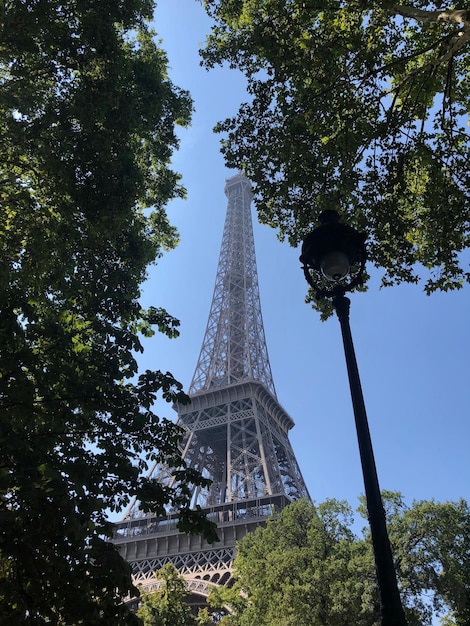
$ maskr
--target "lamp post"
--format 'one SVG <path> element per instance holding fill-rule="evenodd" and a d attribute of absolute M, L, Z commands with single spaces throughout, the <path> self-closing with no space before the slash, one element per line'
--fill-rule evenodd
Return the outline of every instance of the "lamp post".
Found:
<path fill-rule="evenodd" d="M 350 301 L 344 294 L 364 282 L 364 273 L 366 258 L 365 236 L 349 226 L 340 223 L 338 212 L 329 209 L 320 215 L 320 225 L 307 236 L 303 243 L 300 259 L 307 282 L 315 292 L 318 299 L 327 298 L 331 300 L 339 320 L 341 328 L 358 440 L 368 514 L 374 555 L 380 602 L 381 618 L 381 626 L 406 626 L 406 621 L 398 589 L 396 576 L 375 463 L 365 406 L 349 322 L 349 313 Z"/>

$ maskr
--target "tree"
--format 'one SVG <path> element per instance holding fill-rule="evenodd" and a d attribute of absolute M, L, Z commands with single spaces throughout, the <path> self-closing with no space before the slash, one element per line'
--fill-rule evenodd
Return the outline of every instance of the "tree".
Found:
<path fill-rule="evenodd" d="M 296 246 L 317 223 L 319 212 L 335 207 L 350 224 L 368 233 L 370 261 L 384 269 L 383 284 L 388 285 L 405 281 L 415 283 L 424 278 L 426 292 L 459 288 L 470 278 L 460 255 L 469 245 L 470 178 L 467 118 L 470 111 L 469 55 L 470 13 L 464 6 L 443 10 L 441 3 L 412 0 L 403 4 L 388 0 L 370 2 L 334 0 L 204 0 L 204 6 L 216 22 L 202 55 L 207 68 L 226 62 L 246 73 L 250 100 L 240 106 L 237 116 L 218 123 L 216 130 L 226 134 L 221 145 L 228 167 L 243 167 L 254 184 L 256 204 L 260 221 L 279 229 L 279 237 Z"/>
<path fill-rule="evenodd" d="M 155 576 L 162 581 L 162 585 L 159 590 L 152 592 L 146 592 L 142 593 L 142 604 L 137 614 L 143 621 L 143 626 L 195 626 L 196 622 L 192 615 L 189 605 L 185 603 L 186 590 L 184 580 L 179 576 L 178 571 L 170 564 L 166 564 Z"/>
<path fill-rule="evenodd" d="M 163 513 L 167 504 L 181 510 L 181 528 L 202 532 L 214 539 L 214 529 L 198 511 L 190 512 L 190 483 L 204 483 L 199 475 L 183 466 L 178 446 L 182 433 L 173 423 L 151 411 L 158 393 L 169 402 L 186 401 L 180 385 L 169 372 L 138 372 L 135 354 L 143 350 L 141 338 L 152 335 L 153 328 L 176 337 L 178 322 L 162 308 L 140 309 L 140 288 L 149 264 L 177 243 L 177 233 L 169 223 L 164 208 L 170 198 L 183 195 L 178 176 L 168 167 L 171 154 L 178 144 L 174 126 L 189 124 L 192 104 L 188 94 L 173 85 L 167 75 L 167 59 L 145 23 L 152 17 L 152 0 L 24 1 L 4 2 L 0 11 L 0 190 L 0 498 L 0 622 L 7 624 L 125 624 L 138 623 L 122 603 L 123 596 L 136 594 L 127 565 L 107 540 L 113 530 L 105 513 L 121 509 L 135 494 L 143 509 Z M 174 468 L 176 480 L 171 488 L 142 477 L 147 465 L 156 459 Z"/>
<path fill-rule="evenodd" d="M 402 500 L 389 514 L 391 539 L 396 547 L 395 556 L 398 562 L 401 582 L 406 596 L 413 597 L 421 611 L 426 610 L 429 615 L 433 610 L 442 614 L 445 609 L 450 610 L 446 623 L 462 626 L 470 624 L 470 509 L 467 502 L 462 499 L 457 502 L 438 503 L 432 500 L 415 502 L 411 508 L 404 507 Z"/>
<path fill-rule="evenodd" d="M 339 626 L 353 624 L 377 626 L 380 620 L 373 558 L 369 528 L 364 528 L 361 538 L 352 531 L 353 515 L 348 503 L 329 500 L 315 507 L 304 500 L 291 504 L 276 518 L 271 519 L 266 526 L 245 537 L 239 545 L 234 565 L 236 583 L 232 589 L 217 590 L 208 600 L 216 606 L 229 605 L 233 614 L 221 622 L 231 626 L 258 624 L 285 626 L 292 624 L 315 626 Z M 429 626 L 434 616 L 448 611 L 442 623 L 460 625 L 467 624 L 470 593 L 468 570 L 470 549 L 470 511 L 465 501 L 438 503 L 432 501 L 414 502 L 411 507 L 406 507 L 400 494 L 385 491 L 383 495 L 398 578 L 409 626 Z M 366 513 L 363 503 L 359 512 Z"/>
<path fill-rule="evenodd" d="M 207 626 L 213 623 L 212 617 L 206 607 L 199 609 L 197 615 L 193 614 L 187 600 L 186 583 L 173 565 L 167 564 L 154 576 L 162 582 L 160 588 L 151 592 L 142 592 L 141 597 L 142 602 L 137 614 L 143 621 L 143 626 Z"/>
<path fill-rule="evenodd" d="M 301 500 L 285 508 L 278 517 L 267 522 L 266 528 L 260 528 L 245 537 L 238 546 L 234 567 L 236 582 L 232 589 L 209 597 L 209 601 L 218 603 L 219 598 L 234 608 L 233 616 L 225 622 L 239 626 L 256 624 L 274 626 L 350 626 L 352 615 L 357 626 L 366 626 L 378 623 L 378 596 L 376 592 L 373 559 L 369 546 L 355 538 L 350 529 L 352 512 L 346 503 L 333 500 L 328 501 L 316 508 L 306 500 Z"/>

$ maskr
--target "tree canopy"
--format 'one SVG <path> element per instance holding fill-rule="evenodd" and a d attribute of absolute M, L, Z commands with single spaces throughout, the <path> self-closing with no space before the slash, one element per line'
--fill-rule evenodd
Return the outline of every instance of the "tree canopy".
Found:
<path fill-rule="evenodd" d="M 172 564 L 168 564 L 156 573 L 156 578 L 161 581 L 161 587 L 152 592 L 144 591 L 141 596 L 142 601 L 137 614 L 143 621 L 143 626 L 207 626 L 214 623 L 206 607 L 199 610 L 197 615 L 193 613 L 187 601 L 186 583 Z"/>
<path fill-rule="evenodd" d="M 156 577 L 161 581 L 161 588 L 153 592 L 142 592 L 142 603 L 137 613 L 143 621 L 144 626 L 185 626 L 194 625 L 194 623 L 189 605 L 185 603 L 186 590 L 184 580 L 179 576 L 178 572 L 171 564 L 167 564 L 158 572 Z"/>
<path fill-rule="evenodd" d="M 223 133 L 222 148 L 228 167 L 243 167 L 255 187 L 255 200 L 260 220 L 278 229 L 280 237 L 295 247 L 316 224 L 320 211 L 336 208 L 347 222 L 369 235 L 369 256 L 375 265 L 384 268 L 383 283 L 387 285 L 405 281 L 414 283 L 423 280 L 426 292 L 459 288 L 470 276 L 461 254 L 469 246 L 470 225 L 468 116 L 470 111 L 470 13 L 463 5 L 443 10 L 441 3 L 416 0 L 402 3 L 386 0 L 374 2 L 331 0 L 204 0 L 204 6 L 216 22 L 201 54 L 207 68 L 223 62 L 246 73 L 250 101 L 241 104 L 237 116 L 220 122 L 215 129 Z"/>
<path fill-rule="evenodd" d="M 309 502 L 302 500 L 288 506 L 278 517 L 268 521 L 268 525 L 247 536 L 240 542 L 234 564 L 235 584 L 231 589 L 218 589 L 208 598 L 215 606 L 230 605 L 233 614 L 222 619 L 222 623 L 233 626 L 249 626 L 256 624 L 274 626 L 348 626 L 352 623 L 367 626 L 378 626 L 380 615 L 372 550 L 369 529 L 364 527 L 361 537 L 355 533 L 353 512 L 347 503 L 329 499 L 316 507 Z M 427 626 L 438 613 L 447 625 L 461 626 L 468 623 L 468 609 L 470 598 L 470 586 L 468 573 L 470 548 L 470 509 L 465 501 L 442 503 L 431 501 L 414 502 L 411 507 L 406 507 L 400 494 L 383 492 L 398 579 L 409 626 Z"/>
<path fill-rule="evenodd" d="M 446 502 L 422 501 L 413 503 L 412 507 L 405 507 L 401 498 L 396 495 L 393 499 L 396 503 L 389 511 L 391 540 L 394 545 L 399 574 L 405 598 L 413 602 L 428 619 L 432 611 L 441 612 L 451 609 L 442 623 L 463 626 L 470 622 L 470 509 L 468 503 L 462 499 L 456 502 Z"/>
<path fill-rule="evenodd" d="M 173 85 L 167 74 L 167 59 L 147 25 L 153 10 L 152 0 L 5 1 L 0 8 L 0 333 L 0 618 L 3 624 L 128 624 L 137 622 L 122 603 L 122 597 L 138 593 L 131 583 L 130 569 L 107 539 L 112 531 L 106 512 L 120 510 L 133 495 L 139 497 L 141 509 L 162 513 L 168 504 L 180 510 L 182 525 L 213 537 L 213 527 L 190 509 L 190 484 L 203 479 L 182 465 L 178 445 L 182 432 L 171 422 L 151 410 L 158 393 L 169 402 L 186 400 L 180 385 L 168 371 L 138 371 L 135 355 L 143 350 L 141 338 L 152 335 L 153 328 L 176 337 L 178 322 L 163 309 L 154 307 L 144 312 L 139 304 L 140 290 L 148 265 L 179 239 L 164 210 L 169 199 L 185 194 L 178 177 L 169 167 L 171 154 L 178 144 L 174 125 L 189 125 L 192 107 L 190 95 Z M 149 462 L 162 461 L 175 468 L 176 480 L 171 488 L 142 476 Z"/>

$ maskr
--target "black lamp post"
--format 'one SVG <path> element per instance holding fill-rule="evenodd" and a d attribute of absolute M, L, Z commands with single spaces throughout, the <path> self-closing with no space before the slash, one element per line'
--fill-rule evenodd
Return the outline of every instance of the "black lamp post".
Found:
<path fill-rule="evenodd" d="M 349 322 L 349 311 L 350 301 L 344 294 L 364 282 L 364 273 L 366 258 L 365 236 L 349 226 L 340 223 L 338 213 L 332 209 L 320 214 L 320 225 L 305 237 L 300 258 L 306 279 L 315 292 L 318 299 L 327 298 L 331 300 L 340 322 L 357 433 L 374 555 L 380 600 L 381 626 L 406 626 L 406 621 L 399 593 L 391 548 L 386 526 L 385 514 L 381 497 L 365 406 Z"/>

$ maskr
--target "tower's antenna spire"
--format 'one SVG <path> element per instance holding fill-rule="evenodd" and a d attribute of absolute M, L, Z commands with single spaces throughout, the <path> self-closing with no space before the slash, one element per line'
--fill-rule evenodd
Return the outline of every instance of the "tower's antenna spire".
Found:
<path fill-rule="evenodd" d="M 265 339 L 260 302 L 254 242 L 251 215 L 251 206 L 252 196 L 250 183 L 240 170 L 238 174 L 226 181 L 225 192 L 228 198 L 228 205 L 213 297 L 206 330 L 200 354 L 189 391 L 190 395 L 218 387 L 249 381 L 261 382 L 272 395 L 276 396 Z"/>

